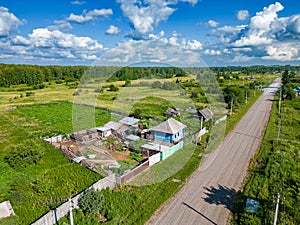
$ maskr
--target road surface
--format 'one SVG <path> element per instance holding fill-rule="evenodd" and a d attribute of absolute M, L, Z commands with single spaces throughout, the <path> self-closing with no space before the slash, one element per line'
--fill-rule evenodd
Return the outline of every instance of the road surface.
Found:
<path fill-rule="evenodd" d="M 228 134 L 219 147 L 209 154 L 197 170 L 193 173 L 184 186 L 176 195 L 159 209 L 150 219 L 146 224 L 165 225 L 222 225 L 226 224 L 232 204 L 235 193 L 239 191 L 244 178 L 247 173 L 247 169 L 250 160 L 260 145 L 262 134 L 269 118 L 273 97 L 276 90 L 280 85 L 278 80 L 264 91 L 264 93 L 250 109 L 233 130 Z"/>

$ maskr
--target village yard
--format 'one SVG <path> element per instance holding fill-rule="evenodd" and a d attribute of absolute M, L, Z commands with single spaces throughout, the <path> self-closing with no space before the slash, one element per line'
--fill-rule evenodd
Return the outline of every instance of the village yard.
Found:
<path fill-rule="evenodd" d="M 196 145 L 192 143 L 189 143 L 186 145 L 181 149 L 177 151 L 171 156 L 166 159 L 155 164 L 148 169 L 144 171 L 140 174 L 133 178 L 128 182 L 128 185 L 139 186 L 148 185 L 162 182 L 167 179 L 171 177 L 179 171 L 185 166 L 192 156 L 195 150 L 196 146 Z M 186 181 L 177 180 L 177 182 L 184 182 Z"/>

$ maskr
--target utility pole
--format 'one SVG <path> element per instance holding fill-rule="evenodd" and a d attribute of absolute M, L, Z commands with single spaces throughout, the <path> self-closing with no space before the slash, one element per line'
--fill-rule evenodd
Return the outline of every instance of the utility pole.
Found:
<path fill-rule="evenodd" d="M 200 133 L 202 131 L 203 123 L 203 116 L 201 116 L 200 125 Z M 202 135 L 200 134 L 199 142 L 200 141 L 201 142 Z"/>
<path fill-rule="evenodd" d="M 279 115 L 280 119 L 279 121 L 278 128 L 277 140 L 281 139 L 280 138 L 280 133 L 281 127 L 282 119 L 281 115 Z"/>
<path fill-rule="evenodd" d="M 72 201 L 70 196 L 69 198 L 69 202 L 70 212 L 69 210 L 70 218 L 70 225 L 74 225 L 73 217 L 72 210 L 73 206 L 72 208 Z"/>
<path fill-rule="evenodd" d="M 246 91 L 246 105 L 247 103 L 247 89 Z"/>
<path fill-rule="evenodd" d="M 233 106 L 233 100 L 232 98 L 231 103 L 230 116 L 232 116 Z"/>
<path fill-rule="evenodd" d="M 277 198 L 277 200 L 275 212 L 273 225 L 276 225 L 277 224 L 277 220 L 279 207 L 280 197 L 280 193 L 278 193 Z"/>
<path fill-rule="evenodd" d="M 282 88 L 280 91 L 279 105 L 278 113 L 280 116 L 281 111 L 281 107 L 282 95 Z"/>

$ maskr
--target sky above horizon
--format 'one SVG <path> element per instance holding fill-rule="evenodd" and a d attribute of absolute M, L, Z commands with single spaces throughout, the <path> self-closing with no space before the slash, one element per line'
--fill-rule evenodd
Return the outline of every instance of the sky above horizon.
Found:
<path fill-rule="evenodd" d="M 72 0 L 68 1 L 58 0 L 35 1 L 31 0 L 24 1 L 18 0 L 10 1 L 0 0 L 0 63 L 32 64 L 47 65 L 116 65 L 125 66 L 140 62 L 164 63 L 175 66 L 189 66 L 266 65 L 300 65 L 300 1 L 294 0 L 271 1 L 267 0 L 234 0 L 230 1 L 212 0 Z"/>

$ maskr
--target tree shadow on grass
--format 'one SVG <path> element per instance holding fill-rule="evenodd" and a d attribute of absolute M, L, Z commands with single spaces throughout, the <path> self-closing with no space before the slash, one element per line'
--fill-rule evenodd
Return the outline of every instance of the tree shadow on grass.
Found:
<path fill-rule="evenodd" d="M 219 184 L 217 187 L 212 187 L 214 186 L 208 187 L 204 187 L 206 196 L 203 199 L 210 204 L 223 205 L 229 210 L 233 213 L 236 211 L 236 200 L 241 197 L 242 193 L 232 188 L 229 188 L 225 186 L 223 186 Z"/>

